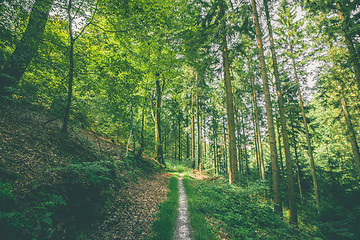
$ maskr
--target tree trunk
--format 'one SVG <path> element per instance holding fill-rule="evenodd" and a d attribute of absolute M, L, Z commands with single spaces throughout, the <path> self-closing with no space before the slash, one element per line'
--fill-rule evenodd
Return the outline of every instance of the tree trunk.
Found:
<path fill-rule="evenodd" d="M 283 177 L 284 175 L 284 167 L 282 157 L 282 151 L 281 138 L 279 128 L 280 128 L 279 123 L 279 121 L 277 117 L 276 124 L 277 137 L 279 149 L 279 156 L 281 171 Z"/>
<path fill-rule="evenodd" d="M 73 20 L 71 16 L 72 1 L 69 1 L 68 8 L 68 26 L 70 43 L 69 54 L 69 70 L 68 89 L 67 102 L 65 108 L 64 117 L 63 122 L 62 131 L 65 135 L 67 132 L 68 122 L 70 113 L 72 98 L 73 93 L 73 89 L 72 84 L 73 86 L 74 66 L 74 58 L 73 60 L 74 44 L 75 40 L 74 40 L 72 28 L 72 22 Z"/>
<path fill-rule="evenodd" d="M 191 155 L 193 163 L 193 169 L 197 168 L 196 167 L 195 152 L 195 121 L 194 104 L 194 98 L 192 94 L 192 108 L 191 129 L 192 132 L 190 133 L 192 134 L 191 137 L 192 141 L 190 142 L 192 143 L 191 150 Z"/>
<path fill-rule="evenodd" d="M 160 114 L 161 106 L 162 93 L 161 91 L 160 82 L 158 74 L 157 73 L 155 85 L 156 83 L 156 98 L 155 117 L 155 158 L 160 164 L 165 165 L 165 162 L 163 156 L 162 142 L 161 133 L 161 112 Z"/>
<path fill-rule="evenodd" d="M 204 142 L 203 140 L 204 146 L 204 152 L 203 150 L 204 154 L 204 160 L 206 161 L 207 156 L 206 143 L 206 127 L 205 118 L 205 114 L 203 114 L 203 136 Z"/>
<path fill-rule="evenodd" d="M 237 111 L 235 107 L 234 109 L 235 115 L 235 123 L 237 131 L 237 144 L 238 154 L 237 152 L 238 159 L 238 163 L 239 173 L 243 173 L 242 155 L 242 140 L 240 124 L 239 118 L 240 112 L 240 110 Z"/>
<path fill-rule="evenodd" d="M 347 128 L 348 136 L 352 148 L 353 156 L 353 160 L 355 164 L 358 174 L 359 178 L 360 176 L 360 154 L 355 131 L 351 120 L 351 116 L 349 112 L 348 113 L 347 105 L 344 93 L 342 79 L 341 81 L 338 77 L 338 88 L 340 93 L 341 103 L 342 108 L 344 112 L 344 115 Z"/>
<path fill-rule="evenodd" d="M 241 122 L 243 135 L 244 151 L 245 159 L 245 167 L 244 165 L 245 172 L 248 176 L 249 174 L 249 166 L 248 161 L 247 144 L 245 131 L 244 118 L 241 118 Z"/>
<path fill-rule="evenodd" d="M 189 135 L 189 131 L 187 131 L 186 136 L 186 159 L 188 160 L 190 157 L 190 142 Z M 186 125 L 188 128 L 189 124 L 188 115 L 186 118 Z"/>
<path fill-rule="evenodd" d="M 267 76 L 266 69 L 264 54 L 262 43 L 262 39 L 260 27 L 258 19 L 258 14 L 257 12 L 255 0 L 251 0 L 254 21 L 258 48 L 259 50 L 259 54 L 261 70 L 266 107 L 267 120 L 269 137 L 270 147 L 270 151 L 272 166 L 273 187 L 274 195 L 274 212 L 281 216 L 282 216 L 282 204 L 280 188 L 280 178 L 278 162 L 277 157 L 275 133 L 274 128 L 272 108 L 272 102 L 271 104 L 270 94 Z"/>
<path fill-rule="evenodd" d="M 233 99 L 231 82 L 230 75 L 230 65 L 229 61 L 227 44 L 226 33 L 225 28 L 226 30 L 226 19 L 224 16 L 225 10 L 222 2 L 221 1 L 220 10 L 220 17 L 222 22 L 221 27 L 222 43 L 222 53 L 224 72 L 224 80 L 225 90 L 227 121 L 228 132 L 229 154 L 229 183 L 234 184 L 239 181 L 237 161 L 236 143 L 235 132 L 234 112 L 233 107 Z"/>
<path fill-rule="evenodd" d="M 308 151 L 310 161 L 310 165 L 312 173 L 313 185 L 315 198 L 318 214 L 319 216 L 320 214 L 320 198 L 319 194 L 317 181 L 315 164 L 314 161 L 312 148 L 310 139 L 308 126 L 303 102 L 302 97 L 299 81 L 297 70 L 295 62 L 294 55 L 293 46 L 289 40 L 293 68 L 297 87 L 299 100 L 299 104 L 300 104 L 303 121 L 306 135 L 306 140 Z M 288 38 L 290 38 L 289 33 L 288 34 Z"/>
<path fill-rule="evenodd" d="M 226 138 L 227 140 L 226 132 L 225 119 L 223 119 L 223 131 L 224 137 L 223 135 L 224 141 L 224 145 L 223 149 L 224 153 L 224 160 L 223 164 L 224 164 L 225 173 L 228 174 L 228 164 L 227 166 L 228 160 L 228 156 L 227 152 L 228 146 L 227 148 L 227 143 Z"/>
<path fill-rule="evenodd" d="M 197 146 L 196 167 L 200 172 L 201 154 L 201 134 L 200 129 L 201 131 L 200 124 L 199 101 L 198 93 L 196 93 L 196 110 L 197 128 Z"/>
<path fill-rule="evenodd" d="M 214 136 L 214 174 L 216 175 L 218 174 L 217 169 L 217 138 L 215 133 Z"/>
<path fill-rule="evenodd" d="M 282 129 L 282 133 L 284 146 L 286 164 L 288 191 L 289 197 L 290 219 L 290 223 L 297 225 L 297 207 L 295 191 L 295 183 L 293 173 L 293 168 L 291 159 L 291 155 L 289 141 L 288 132 L 285 113 L 284 106 L 283 96 L 281 87 L 276 54 L 274 44 L 272 29 L 271 22 L 269 14 L 267 0 L 264 0 L 265 11 L 270 41 L 270 47 L 272 58 L 275 80 L 276 90 L 280 116 L 280 121 Z"/>
<path fill-rule="evenodd" d="M 259 116 L 257 102 L 257 98 L 255 88 L 255 80 L 251 63 L 249 60 L 249 64 L 251 72 L 252 90 L 252 95 L 253 109 L 255 117 L 254 121 L 255 123 L 256 140 L 258 153 L 259 159 L 259 167 L 261 175 L 261 179 L 265 180 L 265 169 L 263 157 L 262 145 L 261 140 L 261 136 L 259 122 Z"/>
<path fill-rule="evenodd" d="M 37 51 L 39 46 L 40 41 L 43 36 L 46 23 L 48 18 L 49 12 L 54 1 L 55 0 L 36 0 L 33 5 L 28 24 L 26 29 L 19 43 L 12 54 L 6 62 L 3 68 L 0 72 L 0 96 L 11 96 L 12 92 L 12 89 L 6 89 L 9 88 L 15 88 L 19 83 L 21 78 Z"/>
<path fill-rule="evenodd" d="M 181 120 L 180 115 L 179 113 L 178 126 L 178 149 L 179 161 L 182 161 L 181 154 Z"/>
<path fill-rule="evenodd" d="M 297 176 L 299 192 L 301 202 L 303 201 L 302 188 L 301 182 L 300 169 L 298 154 L 297 147 L 296 135 L 295 134 L 294 127 L 292 124 L 291 129 L 292 127 L 293 144 L 294 151 L 296 163 L 297 172 Z"/>

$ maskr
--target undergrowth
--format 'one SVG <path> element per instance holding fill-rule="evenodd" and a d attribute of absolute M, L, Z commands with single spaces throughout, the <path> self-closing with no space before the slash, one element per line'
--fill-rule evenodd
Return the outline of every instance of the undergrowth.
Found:
<path fill-rule="evenodd" d="M 159 211 L 157 215 L 157 219 L 153 225 L 153 229 L 154 235 L 152 239 L 155 240 L 171 240 L 173 236 L 174 231 L 176 224 L 176 220 L 178 209 L 178 184 L 177 180 L 178 176 L 174 174 L 170 179 L 168 187 L 170 188 L 167 194 L 167 200 L 159 204 Z"/>
<path fill-rule="evenodd" d="M 247 239 L 318 239 L 318 233 L 296 228 L 285 222 L 278 216 L 274 214 L 270 203 L 266 201 L 261 196 L 265 186 L 260 183 L 245 187 L 241 187 L 227 184 L 222 180 L 216 180 L 204 181 L 194 180 L 189 177 L 185 177 L 184 180 L 185 187 L 188 195 L 191 224 L 195 235 L 195 240 L 206 239 L 237 239 L 235 240 Z M 213 237 L 215 233 L 218 238 Z M 210 230 L 208 226 L 213 226 Z"/>

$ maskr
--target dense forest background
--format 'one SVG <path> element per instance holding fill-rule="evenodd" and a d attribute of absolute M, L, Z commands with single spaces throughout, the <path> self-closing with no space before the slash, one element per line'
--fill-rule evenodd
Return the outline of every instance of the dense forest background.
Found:
<path fill-rule="evenodd" d="M 154 158 L 162 167 L 182 164 L 214 176 L 223 176 L 231 184 L 247 184 L 257 182 L 266 186 L 264 193 L 272 202 L 276 214 L 286 217 L 291 224 L 317 221 L 329 239 L 355 239 L 360 236 L 359 220 L 360 214 L 360 155 L 359 151 L 360 111 L 360 3 L 355 0 L 249 0 L 243 1 L 211 0 L 207 1 L 169 0 L 63 0 L 2 0 L 0 4 L 0 82 L 1 106 L 11 106 L 15 103 L 29 104 L 46 110 L 50 116 L 44 125 L 60 122 L 59 134 L 65 139 L 81 128 L 126 146 L 126 156 L 130 151 L 135 159 L 146 155 Z"/>

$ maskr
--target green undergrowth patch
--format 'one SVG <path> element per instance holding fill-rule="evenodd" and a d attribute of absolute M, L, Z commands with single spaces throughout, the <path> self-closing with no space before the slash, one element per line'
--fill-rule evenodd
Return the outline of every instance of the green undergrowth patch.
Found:
<path fill-rule="evenodd" d="M 312 232 L 294 227 L 284 221 L 278 216 L 274 214 L 270 202 L 266 201 L 262 196 L 264 188 L 261 184 L 241 187 L 239 186 L 230 185 L 223 180 L 219 179 L 215 180 L 195 180 L 187 176 L 183 179 L 188 197 L 191 225 L 194 231 L 194 240 L 207 239 L 259 239 L 319 239 L 316 232 Z M 208 229 L 210 225 L 212 229 Z"/>
<path fill-rule="evenodd" d="M 174 231 L 176 224 L 176 220 L 178 209 L 178 184 L 177 180 L 178 176 L 174 174 L 170 179 L 168 187 L 167 200 L 159 204 L 159 211 L 157 215 L 157 219 L 153 225 L 153 230 L 154 234 L 153 238 L 148 238 L 155 240 L 168 240 L 172 239 Z"/>
<path fill-rule="evenodd" d="M 192 173 L 193 169 L 192 167 L 193 163 L 193 160 L 189 159 L 185 159 L 181 161 L 166 161 L 167 171 L 168 172 L 174 172 L 172 173 L 178 172 L 186 174 L 184 175 Z"/>
<path fill-rule="evenodd" d="M 188 203 L 190 222 L 192 230 L 192 235 L 194 240 L 213 240 L 220 239 L 216 235 L 215 229 L 208 224 L 206 220 L 206 216 L 203 212 L 199 211 L 199 206 L 201 203 L 201 197 L 197 191 L 193 181 L 188 175 L 185 175 L 183 179 L 184 185 L 188 199 Z"/>

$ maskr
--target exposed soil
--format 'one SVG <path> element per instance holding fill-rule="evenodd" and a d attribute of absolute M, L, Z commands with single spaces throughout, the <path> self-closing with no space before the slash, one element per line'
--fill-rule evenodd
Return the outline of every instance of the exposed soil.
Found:
<path fill-rule="evenodd" d="M 178 214 L 176 224 L 176 226 L 173 239 L 176 240 L 191 240 L 191 234 L 189 218 L 188 206 L 186 193 L 185 190 L 183 183 L 183 174 L 180 174 L 178 179 L 179 193 L 179 201 Z"/>

